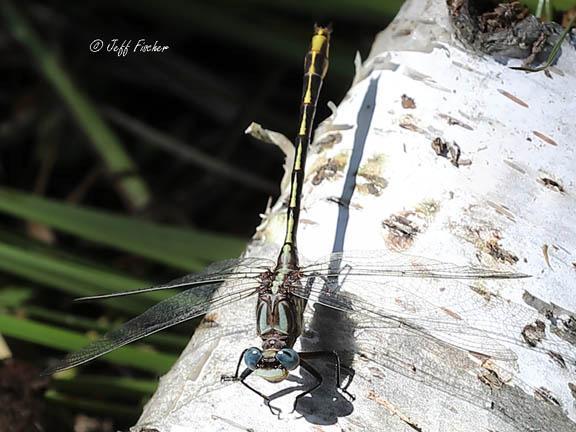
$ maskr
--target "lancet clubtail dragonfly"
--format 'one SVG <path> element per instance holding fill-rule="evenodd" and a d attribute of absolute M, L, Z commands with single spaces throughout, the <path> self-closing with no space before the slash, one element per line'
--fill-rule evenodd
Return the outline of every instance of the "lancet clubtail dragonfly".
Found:
<path fill-rule="evenodd" d="M 297 352 L 293 347 L 303 328 L 303 315 L 308 299 L 314 296 L 314 301 L 327 307 L 347 312 L 359 313 L 377 322 L 394 322 L 421 338 L 432 338 L 462 349 L 502 359 L 511 359 L 515 356 L 503 343 L 520 345 L 533 350 L 547 352 L 542 348 L 525 345 L 512 330 L 524 317 L 504 301 L 500 303 L 503 313 L 510 312 L 506 322 L 486 321 L 480 301 L 464 300 L 465 281 L 525 278 L 524 274 L 494 270 L 483 267 L 454 265 L 427 259 L 383 252 L 335 253 L 315 263 L 303 267 L 299 263 L 296 241 L 306 158 L 320 89 L 328 68 L 328 54 L 331 29 L 315 26 L 310 49 L 305 58 L 303 91 L 288 207 L 285 240 L 276 261 L 265 258 L 240 258 L 213 264 L 200 273 L 188 275 L 165 284 L 133 291 L 84 298 L 83 300 L 107 298 L 181 287 L 188 289 L 163 301 L 78 352 L 72 353 L 46 371 L 50 374 L 80 365 L 136 340 L 253 295 L 257 295 L 256 330 L 262 341 L 262 348 L 253 347 L 243 350 L 234 377 L 263 398 L 270 408 L 270 398 L 244 382 L 253 373 L 270 382 L 280 382 L 299 366 L 309 372 L 317 381 L 314 385 L 296 397 L 294 408 L 300 399 L 321 385 L 322 377 L 306 360 L 322 356 L 331 357 L 336 364 L 337 384 L 341 389 L 339 359 L 335 352 Z M 363 290 L 377 290 L 380 301 L 373 302 L 354 296 L 329 282 L 339 278 L 342 268 L 346 268 L 346 283 L 360 285 Z M 423 291 L 438 289 L 446 300 L 441 308 L 424 299 Z M 247 368 L 240 374 L 240 365 L 243 360 Z M 221 286 L 219 293 L 214 295 L 215 289 Z"/>

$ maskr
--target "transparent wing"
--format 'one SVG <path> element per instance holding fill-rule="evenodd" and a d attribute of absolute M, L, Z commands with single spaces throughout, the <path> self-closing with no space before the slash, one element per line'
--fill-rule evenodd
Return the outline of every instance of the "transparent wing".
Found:
<path fill-rule="evenodd" d="M 164 284 L 127 291 L 103 294 L 78 298 L 74 301 L 82 301 L 97 300 L 139 294 L 147 292 L 191 286 L 216 282 L 222 282 L 228 280 L 256 278 L 261 273 L 275 264 L 275 261 L 265 258 L 250 258 L 234 259 L 216 262 L 208 266 L 201 272 L 187 275 Z"/>
<path fill-rule="evenodd" d="M 357 316 L 359 331 L 355 340 L 358 352 L 362 354 L 363 358 L 371 362 L 376 366 L 387 370 L 465 401 L 487 411 L 514 426 L 516 430 L 525 430 L 514 411 L 522 408 L 516 402 L 512 401 L 502 387 L 489 387 L 481 378 L 493 370 L 501 386 L 513 385 L 522 388 L 527 394 L 536 395 L 537 389 L 523 381 L 514 373 L 488 360 L 478 366 L 467 361 L 460 362 L 453 354 L 452 350 L 441 349 L 442 343 L 429 340 L 424 343 L 406 344 L 406 339 L 415 335 L 399 331 L 387 335 L 384 345 L 381 340 L 376 342 L 368 320 L 364 328 L 364 317 Z M 538 424 L 542 430 L 546 430 L 545 424 Z M 531 408 L 527 405 L 525 415 Z M 369 331 L 362 331 L 365 327 Z M 417 387 L 411 390 L 418 391 Z"/>
<path fill-rule="evenodd" d="M 294 294 L 311 300 L 329 307 L 347 312 L 355 312 L 366 316 L 376 328 L 383 323 L 390 328 L 390 321 L 398 322 L 398 326 L 421 337 L 428 337 L 468 351 L 484 354 L 498 359 L 511 360 L 516 358 L 515 353 L 501 344 L 512 344 L 536 351 L 547 353 L 552 350 L 570 359 L 576 359 L 575 349 L 549 340 L 541 347 L 528 346 L 520 338 L 521 332 L 525 325 L 533 322 L 539 316 L 536 311 L 492 295 L 454 279 L 397 279 L 393 281 L 379 281 L 370 276 L 347 275 L 344 285 L 335 288 L 328 279 L 323 277 L 305 276 L 302 281 L 302 286 L 294 286 L 292 290 Z"/>
<path fill-rule="evenodd" d="M 217 309 L 230 303 L 238 301 L 255 293 L 259 282 L 255 280 L 238 280 L 232 281 L 222 288 L 220 296 L 212 297 L 215 290 L 219 287 L 220 283 L 211 283 L 194 287 L 167 299 L 153 306 L 140 315 L 134 318 L 77 352 L 68 354 L 64 359 L 42 373 L 51 374 L 83 364 L 125 345 L 149 335 L 204 314 L 211 310 Z"/>
<path fill-rule="evenodd" d="M 379 276 L 383 278 L 418 278 L 441 279 L 514 279 L 531 277 L 525 274 L 492 269 L 481 266 L 458 265 L 396 252 L 392 253 L 380 250 L 369 250 L 367 251 L 349 251 L 333 253 L 301 269 L 306 273 L 317 273 L 326 276 L 333 276 L 345 274 L 363 276 Z"/>
<path fill-rule="evenodd" d="M 400 331 L 398 333 L 399 339 L 385 346 L 375 342 L 370 332 L 362 332 L 356 340 L 358 352 L 362 354 L 364 358 L 388 370 L 460 398 L 483 407 L 491 404 L 492 400 L 470 383 L 465 381 L 470 379 L 469 370 L 458 368 L 443 368 L 438 364 L 446 359 L 438 357 L 438 352 L 443 352 L 437 348 L 441 343 L 437 341 L 431 342 L 435 344 L 431 347 L 426 344 L 420 344 L 416 350 L 405 350 L 403 340 L 414 335 L 413 333 L 407 333 Z M 464 381 L 469 385 L 463 385 Z"/>

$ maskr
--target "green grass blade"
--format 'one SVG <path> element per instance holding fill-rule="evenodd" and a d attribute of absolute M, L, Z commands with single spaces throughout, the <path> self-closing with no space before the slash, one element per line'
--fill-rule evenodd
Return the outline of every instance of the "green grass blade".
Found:
<path fill-rule="evenodd" d="M 139 209 L 144 207 L 148 204 L 150 197 L 149 192 L 143 180 L 134 174 L 137 170 L 134 164 L 123 148 L 119 139 L 97 111 L 93 105 L 72 81 L 65 70 L 59 63 L 53 52 L 45 46 L 25 18 L 12 4 L 9 0 L 0 1 L 1 10 L 10 33 L 27 48 L 43 76 L 53 87 L 65 103 L 79 125 L 88 137 L 105 163 L 110 173 L 120 176 L 118 183 L 124 196 L 133 208 Z"/>
<path fill-rule="evenodd" d="M 51 386 L 54 390 L 65 392 L 68 394 L 88 394 L 94 396 L 95 392 L 100 397 L 104 397 L 107 399 L 115 397 L 124 397 L 139 398 L 150 396 L 155 390 L 157 386 L 157 380 L 141 379 L 118 376 L 92 375 L 73 375 L 59 374 L 55 376 Z"/>
<path fill-rule="evenodd" d="M 30 288 L 15 286 L 5 286 L 0 289 L 0 310 L 3 308 L 14 308 L 22 306 L 25 302 L 31 298 L 33 294 L 33 290 Z"/>
<path fill-rule="evenodd" d="M 140 288 L 151 285 L 144 281 L 123 276 L 84 265 L 55 258 L 39 253 L 33 252 L 6 244 L 0 243 L 0 271 L 18 276 L 56 289 L 69 294 L 75 297 Z M 114 309 L 134 314 L 139 313 L 156 302 L 166 297 L 170 293 L 150 292 L 154 296 L 149 296 L 145 293 L 131 298 L 111 300 L 106 302 L 108 306 Z"/>
<path fill-rule="evenodd" d="M 215 261 L 239 255 L 245 246 L 245 241 L 222 235 L 202 232 L 152 223 L 99 210 L 72 205 L 5 188 L 0 188 L 0 211 L 14 216 L 44 224 L 67 233 L 73 234 L 85 239 L 133 253 L 171 266 L 189 271 L 202 269 L 207 261 Z"/>
<path fill-rule="evenodd" d="M 555 10 L 564 11 L 576 6 L 576 0 L 554 0 L 551 2 Z M 524 0 L 522 3 L 529 7 L 531 10 L 536 11 L 541 0 Z"/>
<path fill-rule="evenodd" d="M 103 334 L 119 326 L 110 324 L 105 324 L 98 321 L 47 309 L 35 306 L 27 306 L 23 309 L 23 313 L 29 318 L 34 319 L 39 319 L 45 322 L 62 325 L 73 329 L 97 331 Z M 166 331 L 150 335 L 146 340 L 152 345 L 177 351 L 181 351 L 188 343 L 189 337 L 171 333 Z M 2 291 L 0 291 L 0 307 L 2 304 Z"/>
<path fill-rule="evenodd" d="M 24 319 L 19 319 L 9 315 L 0 315 L 0 333 L 9 337 L 55 349 L 66 351 L 76 351 L 89 343 L 90 339 L 84 335 Z M 130 346 L 124 346 L 100 358 L 105 361 L 120 365 L 133 367 L 142 370 L 159 374 L 165 373 L 177 359 L 177 355 L 172 355 L 140 349 Z"/>
<path fill-rule="evenodd" d="M 567 26 L 563 31 L 559 37 L 557 41 L 553 47 L 545 63 L 541 66 L 536 68 L 532 68 L 524 66 L 510 67 L 510 69 L 526 71 L 527 72 L 538 72 L 546 70 L 556 60 L 557 56 L 561 49 L 562 44 L 570 31 L 574 25 L 576 21 L 576 16 L 572 17 Z"/>
<path fill-rule="evenodd" d="M 98 414 L 110 417 L 122 418 L 133 421 L 136 420 L 141 411 L 141 407 L 136 407 L 132 405 L 123 405 L 123 404 L 99 401 L 92 399 L 84 399 L 75 397 L 71 397 L 54 390 L 49 390 L 44 394 L 45 398 L 48 402 L 67 407 L 75 412 L 89 412 L 93 414 Z"/>

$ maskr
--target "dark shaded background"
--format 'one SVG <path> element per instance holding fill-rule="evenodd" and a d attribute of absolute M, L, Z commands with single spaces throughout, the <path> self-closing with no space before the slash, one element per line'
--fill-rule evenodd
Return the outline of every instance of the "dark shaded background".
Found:
<path fill-rule="evenodd" d="M 157 220 L 202 227 L 249 237 L 259 220 L 258 213 L 264 209 L 267 198 L 278 191 L 269 187 L 280 183 L 283 156 L 279 150 L 244 136 L 243 131 L 252 120 L 292 137 L 295 133 L 300 98 L 302 61 L 314 22 L 332 22 L 334 27 L 332 64 L 318 111 L 319 120 L 329 115 L 326 105 L 327 100 L 338 102 L 349 88 L 353 74 L 353 59 L 356 48 L 366 57 L 374 35 L 388 22 L 383 15 L 342 13 L 332 16 L 325 9 L 316 13 L 286 5 L 270 6 L 265 2 L 244 2 L 240 8 L 236 2 L 102 2 L 88 5 L 63 0 L 27 6 L 28 16 L 46 46 L 56 52 L 75 82 L 99 109 L 112 108 L 184 143 L 265 180 L 259 188 L 247 187 L 214 174 L 169 152 L 155 148 L 120 125 L 114 116 L 107 116 L 152 192 L 152 204 L 143 212 Z M 105 173 L 93 174 L 102 165 L 90 144 L 63 107 L 59 97 L 38 73 L 25 49 L 4 33 L 1 44 L 3 62 L 0 71 L 4 90 L 0 102 L 2 116 L 5 120 L 1 148 L 1 180 L 3 184 L 27 190 L 38 188 L 39 176 L 47 158 L 54 158 L 53 167 L 42 188 L 47 196 L 66 198 L 84 181 L 93 181 L 77 201 L 120 211 L 126 210 Z M 129 53 L 123 58 L 112 52 L 90 53 L 89 44 L 96 38 L 108 43 L 114 38 L 134 44 L 141 38 L 171 47 L 164 53 Z M 60 138 L 53 148 L 39 148 L 37 137 L 43 122 L 57 121 Z"/>

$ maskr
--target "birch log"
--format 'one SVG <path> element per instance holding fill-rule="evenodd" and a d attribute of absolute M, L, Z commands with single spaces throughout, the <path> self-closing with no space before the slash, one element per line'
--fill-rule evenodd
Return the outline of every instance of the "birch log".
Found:
<path fill-rule="evenodd" d="M 353 402 L 334 389 L 331 366 L 317 364 L 326 378 L 324 386 L 303 400 L 295 413 L 289 414 L 296 388 L 310 384 L 309 376 L 296 372 L 292 380 L 281 384 L 254 383 L 263 393 L 282 395 L 273 401 L 285 411 L 280 419 L 271 414 L 260 398 L 238 383 L 220 383 L 220 375 L 233 373 L 240 353 L 248 346 L 260 346 L 255 333 L 255 297 L 218 311 L 200 327 L 172 370 L 160 379 L 159 387 L 132 431 L 432 431 L 576 431 L 576 369 L 569 356 L 576 357 L 574 313 L 576 309 L 576 120 L 576 51 L 567 41 L 557 62 L 548 72 L 530 73 L 509 69 L 523 60 L 511 60 L 507 64 L 468 45 L 460 27 L 457 40 L 453 21 L 468 3 L 410 0 L 405 4 L 392 24 L 376 38 L 370 58 L 358 67 L 355 82 L 335 113 L 319 127 L 308 160 L 299 244 L 301 254 L 313 260 L 334 250 L 380 250 L 390 254 L 401 252 L 466 265 L 481 265 L 531 274 L 531 279 L 485 283 L 461 290 L 462 300 L 486 298 L 479 311 L 484 319 L 505 320 L 519 343 L 506 346 L 518 356 L 516 361 L 499 361 L 375 325 L 310 305 L 308 328 L 296 348 L 307 351 L 326 347 L 352 353 L 343 360 L 355 373 L 348 390 L 357 397 Z M 284 237 L 285 215 L 282 199 L 268 212 L 246 255 L 273 257 Z M 544 347 L 549 340 L 561 347 L 560 354 L 541 354 L 522 347 L 522 333 Z M 334 29 L 333 49 L 338 50 L 338 29 Z M 359 296 L 366 296 L 361 287 L 350 287 Z M 433 295 L 422 284 L 422 296 Z M 371 300 L 378 304 L 378 291 Z"/>

